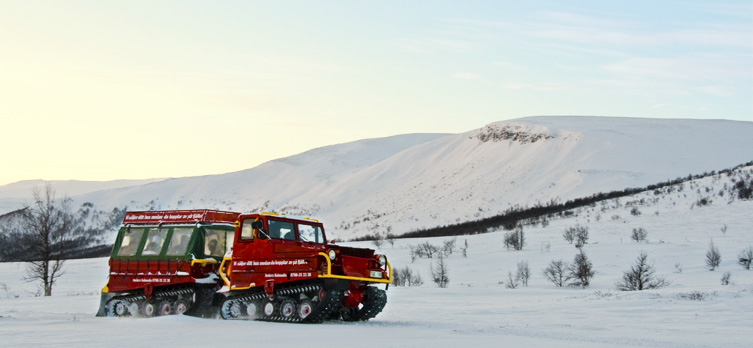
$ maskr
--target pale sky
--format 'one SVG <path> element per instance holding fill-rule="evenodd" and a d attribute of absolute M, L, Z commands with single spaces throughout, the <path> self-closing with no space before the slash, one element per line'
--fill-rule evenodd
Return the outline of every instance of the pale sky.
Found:
<path fill-rule="evenodd" d="M 284 1 L 0 1 L 0 185 L 27 179 L 88 180 L 138 179 L 218 174 L 251 168 L 264 162 L 330 144 L 408 133 L 460 133 L 508 119 L 536 115 L 578 115 L 753 120 L 753 2 L 739 1 Z"/>

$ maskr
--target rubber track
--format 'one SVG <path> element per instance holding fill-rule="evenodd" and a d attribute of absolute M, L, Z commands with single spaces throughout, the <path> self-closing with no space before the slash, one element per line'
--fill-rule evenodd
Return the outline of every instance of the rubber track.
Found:
<path fill-rule="evenodd" d="M 160 301 L 168 299 L 173 300 L 177 300 L 181 298 L 193 298 L 194 293 L 194 289 L 190 288 L 174 288 L 176 289 L 160 290 L 155 290 L 152 297 L 154 299 L 153 303 L 157 303 Z M 130 306 L 135 303 L 140 307 L 140 306 L 148 301 L 147 297 L 143 294 L 138 293 L 136 294 L 125 295 L 113 297 L 108 303 L 118 300 L 124 301 L 129 309 L 129 316 L 139 315 L 139 313 L 130 313 Z M 193 307 L 193 302 L 189 301 L 189 309 Z M 105 314 L 109 316 L 110 312 Z"/>
<path fill-rule="evenodd" d="M 353 314 L 349 321 L 366 321 L 373 318 L 381 312 L 386 305 L 387 301 L 386 291 L 370 286 L 366 288 L 363 304 L 363 306 Z"/>
<path fill-rule="evenodd" d="M 279 314 L 279 306 L 284 299 L 290 298 L 297 301 L 301 294 L 318 294 L 322 288 L 321 284 L 304 284 L 275 290 L 275 305 L 277 306 L 275 315 L 267 318 L 262 317 L 252 318 L 245 317 L 229 319 L 232 320 L 256 320 L 274 322 L 301 323 L 319 323 L 328 318 L 339 309 L 343 296 L 343 292 L 339 290 L 325 290 L 325 295 L 323 300 L 316 302 L 312 312 L 306 318 L 300 319 L 296 314 L 287 319 Z M 261 301 L 268 297 L 262 289 L 258 289 L 255 294 L 239 295 L 228 297 L 228 299 L 241 301 L 246 307 L 250 302 L 261 307 Z"/>

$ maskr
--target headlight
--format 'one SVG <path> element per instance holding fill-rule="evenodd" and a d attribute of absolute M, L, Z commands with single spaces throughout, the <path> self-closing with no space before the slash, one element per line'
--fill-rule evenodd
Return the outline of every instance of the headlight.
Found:
<path fill-rule="evenodd" d="M 380 255 L 378 259 L 380 265 L 383 267 L 385 266 L 387 262 L 386 257 L 387 256 L 381 255 Z"/>
<path fill-rule="evenodd" d="M 334 261 L 336 257 L 336 253 L 335 250 L 331 250 L 333 249 L 329 250 L 328 255 L 330 259 L 330 260 Z"/>

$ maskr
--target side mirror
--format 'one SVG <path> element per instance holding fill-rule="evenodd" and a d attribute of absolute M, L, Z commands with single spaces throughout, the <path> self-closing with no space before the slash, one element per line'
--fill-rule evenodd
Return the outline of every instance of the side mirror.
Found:
<path fill-rule="evenodd" d="M 252 222 L 251 226 L 253 230 L 254 229 L 262 229 L 263 227 L 263 222 L 261 220 L 257 220 L 257 221 Z"/>

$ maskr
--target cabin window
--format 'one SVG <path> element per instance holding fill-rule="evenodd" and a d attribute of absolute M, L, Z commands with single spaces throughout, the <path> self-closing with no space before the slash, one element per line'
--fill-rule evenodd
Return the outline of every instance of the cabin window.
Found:
<path fill-rule="evenodd" d="M 121 242 L 120 246 L 118 250 L 117 256 L 133 256 L 137 253 L 139 244 L 144 231 L 143 229 L 127 229 L 124 233 Z"/>
<path fill-rule="evenodd" d="M 205 256 L 222 257 L 231 249 L 233 243 L 228 243 L 228 241 L 232 241 L 234 237 L 234 232 L 229 232 L 225 230 L 213 229 L 207 229 L 206 232 L 205 239 L 204 252 Z"/>
<path fill-rule="evenodd" d="M 241 239 L 244 240 L 252 240 L 254 237 L 254 230 L 252 225 L 254 221 L 254 219 L 244 219 L 241 228 Z"/>
<path fill-rule="evenodd" d="M 147 234 L 147 239 L 143 249 L 141 253 L 142 256 L 147 255 L 159 255 L 161 251 L 166 238 L 167 230 L 159 228 L 150 228 Z"/>
<path fill-rule="evenodd" d="M 298 229 L 300 240 L 304 242 L 308 242 L 322 244 L 324 243 L 324 237 L 322 229 L 318 226 L 305 224 L 299 224 Z"/>
<path fill-rule="evenodd" d="M 170 239 L 169 246 L 167 251 L 167 255 L 174 256 L 178 256 L 185 255 L 187 251 L 189 242 L 194 228 L 174 228 L 173 231 L 172 236 Z"/>

